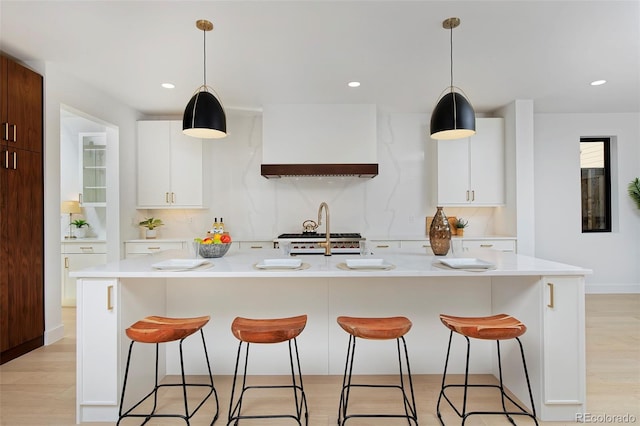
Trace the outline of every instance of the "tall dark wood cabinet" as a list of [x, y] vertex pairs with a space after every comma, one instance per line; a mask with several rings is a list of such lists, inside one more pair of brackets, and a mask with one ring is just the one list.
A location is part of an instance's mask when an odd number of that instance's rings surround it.
[[44, 344], [44, 207], [43, 172], [43, 80], [40, 75], [4, 56], [0, 56], [0, 120], [1, 124], [0, 161], [0, 365]]

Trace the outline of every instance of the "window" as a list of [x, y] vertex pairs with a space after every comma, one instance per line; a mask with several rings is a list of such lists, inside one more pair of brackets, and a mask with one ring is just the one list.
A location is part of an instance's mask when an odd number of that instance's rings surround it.
[[611, 232], [611, 198], [610, 151], [610, 138], [580, 138], [581, 195], [582, 225], [582, 232]]

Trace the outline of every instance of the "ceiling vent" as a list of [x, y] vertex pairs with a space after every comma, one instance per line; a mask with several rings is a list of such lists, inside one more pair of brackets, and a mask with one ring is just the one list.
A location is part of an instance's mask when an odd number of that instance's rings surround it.
[[266, 178], [280, 178], [290, 176], [350, 176], [364, 178], [373, 178], [378, 174], [377, 153], [377, 141], [376, 106], [371, 104], [279, 104], [265, 106], [263, 112], [263, 159], [260, 173]]

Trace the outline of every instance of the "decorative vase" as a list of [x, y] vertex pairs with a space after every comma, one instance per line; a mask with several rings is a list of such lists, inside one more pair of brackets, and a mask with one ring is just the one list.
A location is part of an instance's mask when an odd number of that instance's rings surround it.
[[464, 228], [457, 228], [456, 231], [456, 235], [459, 237], [463, 237], [464, 235]]
[[148, 229], [145, 231], [145, 235], [146, 239], [155, 239], [157, 235], [157, 230], [153, 229]]
[[435, 255], [443, 256], [447, 254], [450, 248], [451, 242], [451, 230], [449, 222], [441, 207], [437, 207], [437, 210], [434, 216], [429, 232], [429, 239], [432, 250]]
[[73, 231], [73, 235], [77, 238], [85, 238], [86, 236], [86, 229], [82, 227], [78, 228], [76, 227]]

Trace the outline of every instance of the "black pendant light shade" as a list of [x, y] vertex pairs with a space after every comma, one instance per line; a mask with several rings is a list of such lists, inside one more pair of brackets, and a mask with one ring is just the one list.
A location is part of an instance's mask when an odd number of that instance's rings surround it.
[[205, 90], [201, 90], [192, 97], [186, 106], [183, 117], [183, 133], [189, 136], [200, 138], [222, 138], [226, 136], [226, 116], [223, 107], [216, 97], [211, 93]]
[[453, 29], [460, 25], [460, 19], [456, 17], [452, 17], [443, 21], [442, 25], [444, 29], [450, 30], [450, 86], [445, 90], [446, 94], [440, 98], [432, 113], [430, 123], [430, 131], [432, 139], [441, 140], [449, 140], [465, 138], [470, 136], [476, 133], [475, 116], [475, 112], [472, 106], [463, 94], [456, 92], [457, 87], [453, 86]]
[[438, 140], [448, 140], [465, 138], [475, 134], [475, 113], [473, 108], [466, 98], [461, 94], [453, 91], [449, 91], [438, 102], [431, 116], [430, 124], [431, 138]]
[[209, 139], [218, 138], [222, 138], [227, 135], [226, 128], [226, 117], [224, 109], [218, 98], [212, 93], [213, 89], [206, 85], [206, 32], [213, 30], [213, 25], [210, 21], [204, 20], [197, 20], [196, 27], [203, 31], [203, 56], [204, 60], [203, 75], [203, 84], [191, 98], [186, 107], [183, 116], [183, 133], [192, 137]]

